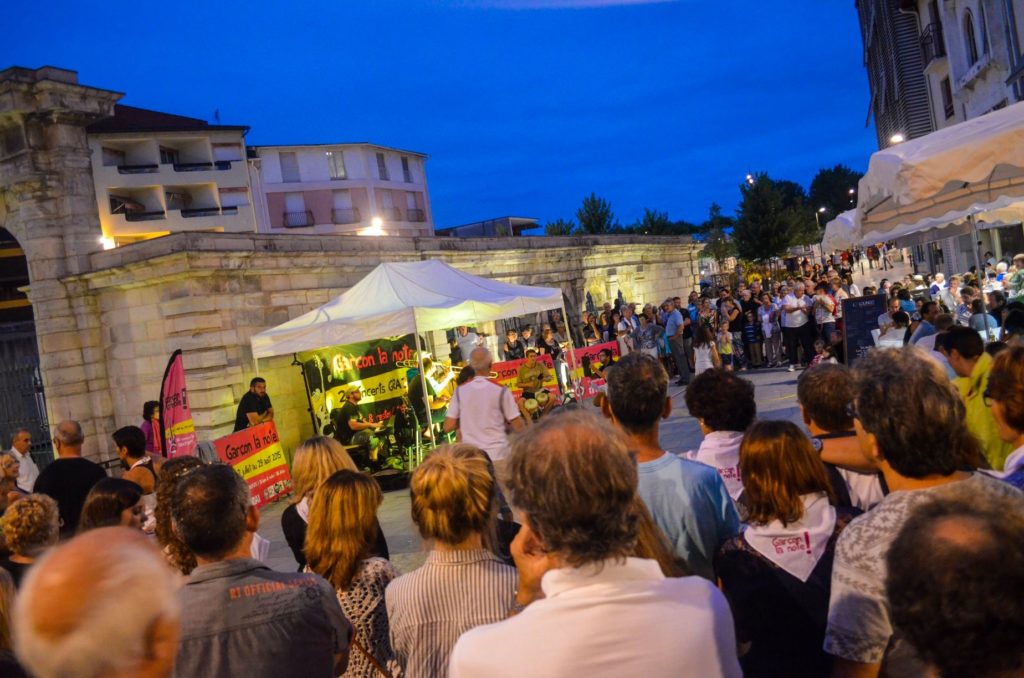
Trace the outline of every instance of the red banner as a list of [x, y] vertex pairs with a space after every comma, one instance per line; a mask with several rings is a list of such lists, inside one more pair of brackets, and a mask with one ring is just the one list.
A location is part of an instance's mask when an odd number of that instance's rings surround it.
[[[614, 356], [618, 356], [618, 343], [614, 341], [573, 349], [577, 367], [574, 375], [577, 382], [581, 385], [583, 398], [593, 398], [601, 389], [605, 382], [594, 374], [592, 365], [599, 363], [598, 355], [603, 350], [608, 350]], [[525, 363], [525, 359], [494, 363], [492, 369], [498, 376], [492, 380], [509, 388], [516, 396], [520, 395], [521, 391], [516, 385], [516, 380], [520, 366]], [[548, 355], [538, 355], [536, 360], [548, 369], [548, 377], [544, 385], [547, 390], [556, 396], [560, 395], [552, 358]], [[571, 362], [566, 354], [563, 359], [571, 373]]]
[[162, 382], [160, 400], [160, 431], [162, 442], [162, 448], [166, 453], [167, 458], [190, 455], [194, 457], [197, 445], [195, 429], [189, 405], [181, 350], [176, 350], [169, 360]]
[[260, 507], [268, 503], [276, 501], [292, 492], [292, 481], [284, 453], [273, 421], [257, 425], [218, 439], [213, 442], [218, 458], [223, 462], [232, 466], [246, 481], [250, 489], [250, 500], [253, 506]]

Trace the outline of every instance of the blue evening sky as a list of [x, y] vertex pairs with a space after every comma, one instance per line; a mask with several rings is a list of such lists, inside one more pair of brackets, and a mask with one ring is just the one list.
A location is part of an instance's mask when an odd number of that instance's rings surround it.
[[81, 83], [127, 93], [122, 103], [208, 119], [219, 109], [222, 123], [250, 124], [249, 144], [367, 141], [424, 152], [436, 225], [445, 226], [505, 215], [530, 216], [545, 221], [571, 217], [583, 197], [593, 192], [610, 200], [621, 223], [633, 222], [646, 206], [668, 212], [671, 218], [702, 221], [712, 200], [731, 213], [739, 200], [738, 186], [749, 170], [808, 184], [818, 168], [844, 163], [863, 172], [875, 146], [873, 128], [864, 128], [869, 98], [854, 0], [673, 0], [466, 0], [294, 1], [56, 2], [18, 2], [6, 13], [0, 67], [53, 65], [78, 70]]

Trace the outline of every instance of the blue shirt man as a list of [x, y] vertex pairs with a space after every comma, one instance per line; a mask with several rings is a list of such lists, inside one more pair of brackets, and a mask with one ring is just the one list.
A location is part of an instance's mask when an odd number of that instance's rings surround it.
[[912, 336], [909, 343], [915, 344], [922, 339], [928, 336], [935, 335], [937, 331], [933, 323], [939, 314], [939, 306], [937, 302], [933, 301], [929, 301], [924, 303], [921, 309], [921, 322], [917, 329]]
[[722, 543], [739, 532], [740, 524], [738, 513], [718, 471], [701, 463], [682, 459], [661, 449], [659, 439], [659, 421], [672, 413], [671, 399], [667, 394], [668, 375], [656, 358], [637, 352], [623, 357], [607, 375], [607, 396], [602, 403], [602, 412], [627, 436], [638, 463], [638, 492], [656, 523], [667, 534], [675, 554], [686, 562], [691, 573], [714, 581], [713, 558]]
[[666, 336], [670, 339], [675, 336], [677, 332], [684, 322], [684, 320], [681, 312], [673, 306], [666, 319]]

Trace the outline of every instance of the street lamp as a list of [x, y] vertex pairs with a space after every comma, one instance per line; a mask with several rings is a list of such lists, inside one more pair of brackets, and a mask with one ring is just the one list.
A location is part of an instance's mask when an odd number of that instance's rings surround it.
[[755, 180], [752, 174], [748, 173], [745, 178], [746, 182], [751, 186], [755, 184]]
[[823, 214], [827, 212], [827, 209], [824, 205], [815, 212], [815, 216], [817, 228], [820, 232], [821, 228], [819, 214]]
[[368, 236], [384, 236], [386, 234], [382, 227], [383, 223], [383, 219], [379, 216], [374, 216], [371, 220], [371, 225], [370, 227], [357, 232], [357, 235]]
[[897, 144], [901, 143], [905, 141], [905, 136], [901, 133], [897, 133], [892, 135], [889, 140], [891, 144]]

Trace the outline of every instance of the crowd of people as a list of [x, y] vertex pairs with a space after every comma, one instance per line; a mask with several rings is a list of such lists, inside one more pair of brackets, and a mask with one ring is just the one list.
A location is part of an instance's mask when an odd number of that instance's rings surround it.
[[[841, 321], [837, 300], [873, 291], [850, 289], [841, 261], [782, 281], [697, 293], [637, 312], [621, 302], [613, 314], [633, 328], [614, 333], [623, 357], [602, 367], [607, 389], [594, 402], [557, 406], [533, 425], [507, 389], [488, 380], [494, 358], [486, 347], [466, 342], [467, 377], [456, 389], [441, 426], [459, 441], [434, 449], [408, 481], [412, 522], [425, 543], [426, 562], [404, 574], [393, 563], [380, 518], [382, 489], [335, 438], [316, 436], [299, 445], [291, 461], [294, 494], [279, 520], [296, 564], [290, 572], [271, 569], [248, 485], [231, 467], [188, 456], [164, 460], [151, 432], [160, 412], [146, 404], [144, 426], [121, 427], [112, 438], [125, 472], [115, 479], [81, 455], [84, 434], [76, 421], [62, 421], [52, 431], [57, 458], [40, 472], [30, 461], [31, 433], [15, 431], [11, 450], [0, 454], [3, 554], [0, 558], [0, 675], [75, 678], [107, 676], [566, 676], [1006, 676], [1024, 673], [1024, 515], [1024, 340], [1011, 330], [996, 347], [948, 311], [947, 301], [965, 302], [954, 278], [920, 300], [898, 346], [875, 348], [849, 368], [831, 352]], [[739, 371], [786, 362], [802, 366], [796, 393], [802, 424], [758, 417], [756, 389]], [[703, 437], [695, 450], [672, 450], [661, 425], [674, 411], [669, 389], [672, 369]], [[250, 426], [274, 417], [262, 380], [256, 379], [250, 408], [239, 408]], [[1000, 280], [1011, 301], [991, 314], [1012, 330], [1019, 269]], [[894, 285], [892, 317], [903, 312], [905, 284]], [[522, 373], [523, 387], [539, 388], [543, 374]]]

